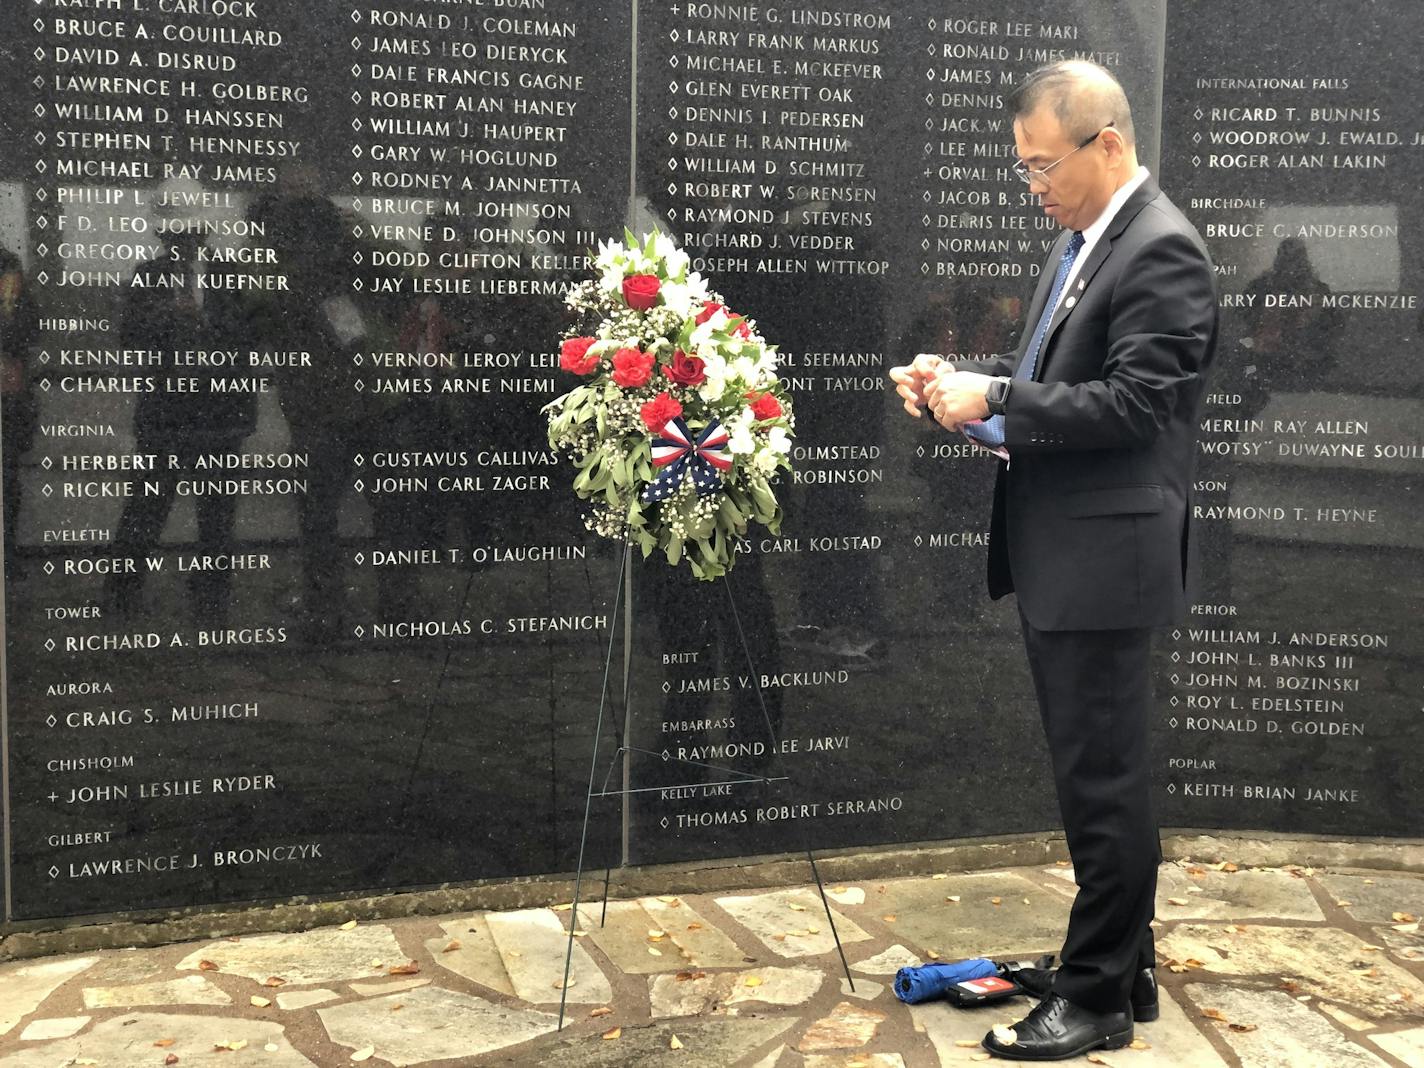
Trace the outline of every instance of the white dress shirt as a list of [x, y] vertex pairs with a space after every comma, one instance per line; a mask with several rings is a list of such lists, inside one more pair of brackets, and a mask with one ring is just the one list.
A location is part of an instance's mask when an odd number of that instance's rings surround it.
[[1060, 303], [1071, 291], [1081, 269], [1090, 256], [1094, 248], [1128, 199], [1150, 176], [1148, 169], [1140, 165], [1138, 171], [1126, 184], [1116, 191], [1099, 217], [1083, 232], [1084, 243], [1077, 256], [1059, 298]]

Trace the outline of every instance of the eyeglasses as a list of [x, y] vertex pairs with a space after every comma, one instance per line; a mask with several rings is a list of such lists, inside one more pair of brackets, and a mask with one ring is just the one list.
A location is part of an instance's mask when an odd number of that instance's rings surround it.
[[1113, 127], [1114, 123], [1109, 123], [1081, 142], [1070, 152], [1042, 169], [1030, 169], [1021, 160], [1013, 165], [1013, 172], [1026, 184], [1030, 184], [1036, 179], [1041, 180], [1046, 186], [1050, 181], [1048, 172], [1073, 155], [1092, 144], [1105, 130]]

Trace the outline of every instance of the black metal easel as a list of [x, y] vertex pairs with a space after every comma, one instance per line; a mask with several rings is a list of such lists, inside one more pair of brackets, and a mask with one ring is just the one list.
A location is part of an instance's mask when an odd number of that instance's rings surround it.
[[[626, 612], [625, 604], [632, 557], [632, 541], [625, 541], [610, 624], [610, 636], [604, 671], [580, 844], [561, 992], [558, 1031], [564, 1026], [575, 935], [579, 922], [580, 891], [593, 798], [618, 797], [670, 788], [665, 785], [635, 789], [626, 784], [621, 789], [610, 790], [609, 785], [620, 761], [634, 755], [655, 757], [660, 760], [718, 772], [728, 777], [721, 782], [688, 784], [698, 786], [788, 782], [790, 777], [784, 773], [773, 776], [751, 774], [722, 766], [676, 758], [631, 746], [609, 705], [608, 692], [620, 612]], [[723, 575], [722, 582], [743, 653], [756, 688], [757, 700], [772, 751], [779, 764], [783, 759], [780, 742], [770, 717], [749, 644], [738, 611], [729, 575]], [[850, 990], [854, 991], [854, 984], [806, 828], [799, 824], [804, 848]], [[613, 756], [601, 788], [595, 791], [599, 749], [606, 714], [611, 714], [622, 741]], [[600, 927], [605, 925], [611, 878], [611, 867], [605, 871]], [[625, 668], [625, 708], [627, 697], [627, 672]]]

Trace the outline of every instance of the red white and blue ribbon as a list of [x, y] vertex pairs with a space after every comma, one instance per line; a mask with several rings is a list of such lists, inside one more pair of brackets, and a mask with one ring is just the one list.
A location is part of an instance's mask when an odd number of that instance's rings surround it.
[[643, 503], [661, 502], [671, 496], [690, 472], [698, 496], [706, 496], [722, 489], [721, 475], [732, 468], [733, 461], [727, 454], [728, 434], [717, 419], [711, 420], [694, 442], [692, 434], [683, 418], [679, 417], [666, 423], [652, 443], [652, 458], [654, 466], [662, 471], [642, 493]]

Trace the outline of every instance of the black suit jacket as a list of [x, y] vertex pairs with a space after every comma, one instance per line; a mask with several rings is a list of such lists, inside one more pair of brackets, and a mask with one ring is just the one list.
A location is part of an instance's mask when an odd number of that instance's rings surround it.
[[[1089, 256], [1056, 311], [1031, 381], [1015, 381], [1006, 413], [1005, 440], [1012, 462], [1001, 463], [995, 488], [989, 555], [989, 588], [994, 599], [1016, 591], [1025, 618], [1039, 630], [1096, 630], [1159, 626], [1185, 615], [1190, 564], [1190, 516], [1197, 429], [1207, 370], [1215, 352], [1218, 324], [1215, 271], [1196, 229], [1149, 178], [1127, 200]], [[1012, 375], [1047, 302], [1056, 268], [1069, 235], [1063, 233], [1047, 258], [1017, 352], [989, 360], [958, 363], [958, 368], [995, 375]]]

